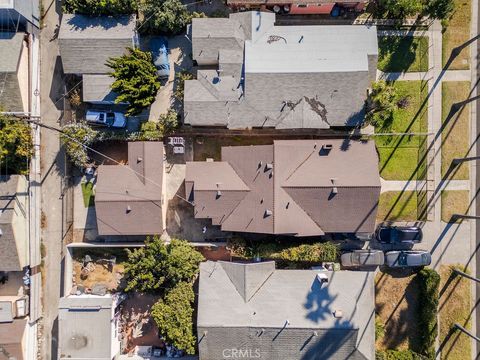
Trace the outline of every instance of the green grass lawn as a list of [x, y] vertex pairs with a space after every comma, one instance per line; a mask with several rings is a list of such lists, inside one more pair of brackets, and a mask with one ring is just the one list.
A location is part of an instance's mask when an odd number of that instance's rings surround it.
[[94, 204], [93, 183], [89, 182], [85, 183], [81, 183], [84, 205], [86, 207], [94, 206]]
[[[439, 338], [440, 346], [442, 346], [441, 359], [458, 360], [471, 359], [471, 339], [466, 335], [459, 331], [451, 332], [453, 325], [457, 323], [466, 328], [471, 330], [471, 317], [470, 313], [471, 305], [471, 281], [459, 276], [452, 277], [452, 267], [444, 265], [440, 267], [441, 282], [440, 289], [444, 289], [439, 300]], [[460, 271], [465, 271], [463, 266], [459, 266]]]
[[[471, 9], [471, 0], [454, 0], [455, 5], [455, 9], [453, 14], [449, 20], [448, 25], [443, 34], [442, 45], [442, 63], [445, 68], [454, 49], [466, 43], [470, 39]], [[469, 69], [470, 63], [470, 46], [466, 46], [454, 57], [452, 62], [449, 64], [448, 69], [453, 70], [462, 70]]]
[[428, 70], [428, 37], [398, 36], [385, 36], [378, 39], [379, 50], [378, 69], [384, 72], [424, 72]]
[[469, 205], [469, 190], [459, 190], [457, 191], [442, 191], [441, 196], [441, 217], [442, 221], [446, 222], [450, 222], [453, 214], [467, 214]]
[[[459, 107], [452, 112], [452, 105], [468, 99], [470, 91], [470, 82], [442, 82], [442, 122], [447, 122], [442, 132], [442, 145], [441, 149], [442, 161], [442, 177], [446, 176], [451, 164], [453, 158], [463, 157], [467, 155], [469, 149], [470, 139], [470, 108], [469, 104]], [[463, 163], [448, 174], [448, 179], [465, 180], [469, 179], [469, 172], [468, 163]]]
[[[421, 161], [426, 148], [426, 136], [389, 135], [387, 136], [376, 136], [375, 139], [380, 159], [380, 173], [383, 178], [387, 180], [408, 180], [412, 178], [419, 179], [423, 179], [425, 170], [424, 161]], [[400, 97], [408, 99], [406, 106], [395, 111], [392, 122], [390, 125], [383, 129], [375, 129], [376, 133], [427, 133], [427, 109], [426, 98], [428, 89], [425, 82], [417, 81], [396, 81], [394, 85]]]
[[417, 192], [408, 191], [402, 192], [398, 191], [384, 192], [380, 196], [379, 206], [377, 216], [377, 221], [383, 221], [387, 220], [394, 221], [413, 221], [418, 220], [418, 209], [417, 211], [418, 196]]

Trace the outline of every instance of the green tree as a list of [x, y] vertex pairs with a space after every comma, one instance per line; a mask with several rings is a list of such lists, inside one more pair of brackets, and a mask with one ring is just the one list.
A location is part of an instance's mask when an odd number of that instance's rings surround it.
[[163, 300], [162, 299], [153, 305], [151, 315], [159, 329], [159, 333], [164, 337], [167, 342], [177, 348], [185, 351], [189, 354], [194, 354], [196, 348], [194, 348], [196, 340], [193, 334], [193, 309], [192, 304], [194, 300], [194, 293], [191, 284], [184, 282], [179, 282], [176, 286], [169, 291]]
[[185, 29], [185, 26], [191, 22], [192, 18], [201, 17], [205, 17], [206, 14], [194, 12], [190, 13], [185, 6], [178, 0], [145, 0], [142, 9], [144, 16], [144, 22], [141, 26], [144, 31], [148, 31], [152, 33], [179, 34]]
[[94, 16], [109, 15], [113, 15], [132, 14], [136, 12], [137, 6], [137, 2], [134, 0], [64, 0], [63, 5], [63, 11], [66, 13], [76, 13]]
[[182, 71], [176, 74], [176, 86], [173, 94], [176, 99], [180, 101], [183, 101], [184, 95], [184, 85], [186, 80], [190, 80], [195, 78], [194, 77], [190, 72], [184, 71]]
[[28, 161], [33, 154], [33, 146], [31, 130], [30, 126], [26, 122], [4, 115], [0, 115], [0, 174], [28, 174]]
[[119, 103], [129, 103], [126, 113], [127, 116], [139, 114], [145, 108], [152, 104], [160, 87], [160, 83], [158, 78], [156, 69], [152, 61], [152, 56], [150, 52], [144, 52], [135, 48], [128, 48], [128, 53], [116, 58], [112, 58], [108, 60], [106, 65], [114, 70], [110, 75], [115, 78], [111, 89], [119, 94], [114, 102]]
[[373, 83], [372, 88], [367, 101], [367, 108], [366, 121], [371, 125], [382, 128], [386, 127], [391, 121], [395, 110], [398, 109], [398, 95], [395, 87], [386, 81], [381, 80]]
[[98, 133], [97, 131], [93, 129], [85, 123], [76, 123], [67, 125], [62, 128], [61, 140], [65, 147], [65, 150], [68, 156], [74, 165], [78, 167], [85, 167], [88, 163], [90, 161], [87, 150], [85, 147], [91, 145], [96, 140]]
[[140, 135], [139, 139], [142, 141], [157, 141], [170, 134], [178, 127], [178, 113], [174, 110], [171, 109], [165, 114], [160, 115], [158, 122], [149, 121], [142, 123], [140, 131]]
[[185, 240], [172, 239], [168, 245], [157, 236], [146, 240], [144, 248], [140, 248], [132, 251], [128, 250], [128, 261], [125, 268], [125, 274], [127, 282], [126, 291], [136, 290], [142, 292], [163, 292], [163, 290], [172, 288], [178, 283], [183, 281], [190, 282], [199, 271], [199, 265], [204, 259], [202, 255], [197, 251]]
[[388, 18], [397, 19], [404, 19], [409, 16], [419, 15], [423, 10], [424, 6], [421, 0], [380, 0], [379, 3], [380, 7], [387, 13], [385, 14]]
[[453, 0], [428, 0], [425, 5], [424, 12], [425, 14], [434, 19], [445, 20], [449, 18], [455, 9], [455, 5]]

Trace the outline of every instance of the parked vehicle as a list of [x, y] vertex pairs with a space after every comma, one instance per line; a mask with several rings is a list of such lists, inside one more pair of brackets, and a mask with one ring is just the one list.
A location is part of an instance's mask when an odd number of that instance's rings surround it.
[[384, 263], [384, 253], [379, 250], [355, 250], [353, 251], [347, 252], [341, 255], [340, 261], [343, 267], [348, 267], [371, 266], [382, 266]]
[[388, 267], [394, 268], [417, 267], [427, 266], [431, 264], [431, 255], [428, 251], [420, 250], [415, 251], [411, 250], [409, 251], [391, 251], [386, 253], [385, 258], [385, 262]]
[[119, 112], [102, 111], [92, 110], [88, 110], [86, 114], [86, 119], [87, 123], [94, 124], [94, 125], [111, 127], [116, 128], [123, 128], [127, 125], [127, 120], [124, 114]]
[[375, 236], [378, 242], [383, 243], [390, 244], [411, 245], [422, 242], [423, 234], [421, 228], [414, 226], [396, 226], [380, 225], [377, 230]]
[[162, 37], [158, 37], [150, 39], [150, 50], [152, 54], [154, 64], [157, 69], [157, 73], [159, 78], [168, 78], [170, 74], [170, 66], [168, 52], [168, 42], [166, 38]]

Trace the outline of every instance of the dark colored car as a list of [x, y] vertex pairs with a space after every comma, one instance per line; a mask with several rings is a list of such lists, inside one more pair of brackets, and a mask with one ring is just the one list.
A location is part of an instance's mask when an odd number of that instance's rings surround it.
[[154, 64], [157, 69], [157, 73], [159, 78], [168, 78], [170, 74], [170, 66], [168, 52], [168, 42], [166, 38], [162, 37], [158, 37], [150, 39], [150, 50], [152, 54]]
[[388, 267], [395, 268], [418, 267], [427, 266], [431, 264], [431, 255], [428, 251], [420, 250], [415, 251], [391, 251], [386, 253], [385, 258], [385, 263]]
[[422, 242], [423, 234], [421, 228], [414, 226], [395, 226], [381, 225], [377, 230], [375, 236], [378, 242], [388, 244], [411, 245]]
[[379, 250], [370, 250], [355, 250], [348, 252], [342, 254], [340, 260], [342, 266], [347, 267], [374, 266], [380, 266], [384, 265], [384, 253]]

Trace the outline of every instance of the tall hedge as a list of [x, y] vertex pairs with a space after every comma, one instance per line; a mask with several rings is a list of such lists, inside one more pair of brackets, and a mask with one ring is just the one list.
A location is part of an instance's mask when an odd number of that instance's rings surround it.
[[77, 13], [92, 16], [103, 16], [101, 15], [111, 16], [129, 14], [135, 13], [137, 8], [137, 4], [136, 0], [63, 0], [63, 11], [66, 13]]
[[420, 335], [420, 342], [419, 347], [420, 353], [431, 359], [435, 359], [435, 341], [438, 333], [437, 314], [439, 299], [439, 292], [440, 276], [434, 269], [424, 268], [417, 275], [417, 279], [419, 283], [419, 305], [418, 312]]
[[376, 360], [427, 360], [427, 358], [426, 357], [414, 352], [410, 350], [386, 350], [384, 351], [380, 351], [376, 352]]

